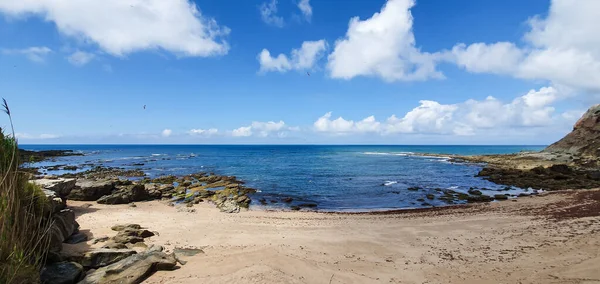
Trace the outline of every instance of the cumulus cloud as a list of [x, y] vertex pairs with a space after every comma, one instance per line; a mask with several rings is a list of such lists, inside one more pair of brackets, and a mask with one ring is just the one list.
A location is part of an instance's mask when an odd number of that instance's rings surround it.
[[298, 3], [298, 7], [304, 16], [306, 20], [310, 22], [312, 17], [312, 12], [313, 14], [312, 8], [309, 2], [309, 0], [300, 0]]
[[259, 8], [261, 16], [261, 19], [267, 24], [272, 25], [278, 27], [283, 27], [284, 23], [283, 17], [277, 16], [277, 5], [278, 1], [277, 0], [273, 0], [270, 2], [263, 2]]
[[412, 28], [413, 18], [410, 10], [415, 4], [414, 0], [389, 0], [383, 7], [380, 12], [376, 13], [370, 18], [362, 21], [357, 17], [352, 18], [349, 23], [349, 27], [345, 37], [336, 41], [333, 52], [328, 56], [328, 66], [332, 78], [350, 79], [359, 76], [374, 76], [382, 78], [387, 81], [404, 81], [423, 80], [431, 78], [443, 78], [442, 73], [438, 72], [435, 65], [439, 55], [422, 52], [415, 46], [415, 40]]
[[167, 137], [171, 136], [172, 132], [172, 130], [170, 129], [164, 129], [161, 134], [163, 137]]
[[544, 87], [537, 90], [531, 90], [526, 94], [506, 103], [490, 96], [484, 100], [468, 100], [464, 102], [455, 104], [442, 104], [436, 101], [424, 100], [420, 101], [420, 105], [400, 117], [392, 115], [383, 122], [378, 122], [373, 115], [357, 122], [339, 117], [333, 120], [330, 112], [314, 121], [314, 131], [335, 134], [377, 133], [383, 135], [403, 133], [428, 134], [469, 135], [477, 134], [479, 130], [494, 129], [503, 129], [513, 127], [525, 128], [530, 127], [540, 127], [551, 126], [555, 123], [566, 120], [570, 125], [582, 111], [569, 111], [561, 114], [557, 114], [552, 104], [568, 96], [553, 87]]
[[326, 132], [338, 134], [362, 133], [371, 132], [376, 132], [380, 130], [380, 122], [377, 122], [374, 116], [371, 116], [357, 122], [350, 120], [346, 120], [342, 117], [338, 117], [337, 119], [331, 119], [333, 113], [328, 112], [317, 120], [313, 125], [315, 131], [320, 132]]
[[15, 137], [18, 139], [23, 139], [40, 140], [51, 139], [55, 139], [60, 137], [59, 135], [51, 134], [43, 134], [35, 135], [24, 133], [15, 133]]
[[297, 127], [290, 127], [286, 125], [284, 121], [274, 122], [275, 121], [262, 122], [254, 121], [251, 125], [242, 127], [235, 129], [230, 134], [235, 137], [247, 137], [252, 136], [263, 137], [267, 137], [273, 135], [273, 134], [279, 137], [283, 137], [290, 131], [297, 131]]
[[[9, 55], [21, 55], [26, 56], [29, 60], [37, 63], [41, 63], [45, 61], [45, 57], [53, 51], [50, 48], [43, 46], [39, 47], [32, 47], [21, 49], [1, 49], [2, 54]], [[0, 2], [0, 6], [2, 5]]]
[[74, 53], [67, 57], [67, 60], [72, 64], [79, 67], [84, 65], [88, 63], [95, 58], [95, 54], [79, 51], [74, 52]]
[[213, 136], [217, 134], [218, 133], [218, 129], [214, 128], [209, 128], [211, 129], [192, 129], [189, 131], [187, 132], [191, 135], [198, 136]]
[[263, 49], [261, 53], [257, 57], [260, 64], [260, 71], [263, 72], [275, 71], [280, 72], [286, 72], [290, 70], [308, 70], [312, 69], [320, 58], [322, 58], [327, 47], [327, 44], [325, 40], [320, 40], [316, 41], [305, 41], [299, 49], [292, 49], [290, 58], [284, 54], [280, 54], [276, 57], [272, 57], [270, 52], [266, 49]]
[[205, 17], [193, 2], [186, 0], [134, 0], [130, 1], [112, 0], [97, 1], [93, 0], [72, 1], [52, 0], [29, 0], [25, 1], [0, 1], [0, 12], [8, 15], [17, 17], [35, 15], [55, 24], [58, 30], [63, 34], [84, 43], [96, 43], [101, 50], [116, 56], [122, 56], [137, 51], [151, 49], [160, 49], [175, 53], [179, 56], [210, 56], [227, 54], [229, 47], [223, 37], [230, 33], [228, 28], [219, 26], [215, 20]]
[[525, 43], [524, 47], [518, 47], [513, 43], [506, 42], [490, 43], [458, 44], [451, 51], [453, 61], [470, 72], [504, 74], [525, 79], [537, 79], [546, 80], [558, 85], [563, 85], [594, 92], [600, 91], [600, 30], [596, 27], [597, 20], [600, 16], [600, 1], [592, 0], [573, 1], [569, 0], [552, 0], [547, 18], [542, 18], [538, 16], [531, 18], [528, 22], [530, 29], [524, 36]]

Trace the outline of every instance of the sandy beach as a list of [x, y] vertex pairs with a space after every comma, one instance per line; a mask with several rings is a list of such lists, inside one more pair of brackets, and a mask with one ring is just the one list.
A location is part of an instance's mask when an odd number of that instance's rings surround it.
[[[331, 214], [308, 212], [243, 211], [239, 214], [223, 214], [210, 203], [202, 203], [194, 207], [195, 212], [187, 212], [185, 207], [172, 207], [163, 202], [157, 201], [135, 203], [138, 206], [93, 204], [89, 209], [84, 206], [87, 202], [69, 201], [69, 205], [75, 212], [82, 231], [92, 238], [115, 235], [110, 226], [125, 223], [137, 223], [159, 234], [146, 240], [147, 244], [161, 244], [169, 251], [179, 248], [197, 248], [203, 251], [193, 256], [179, 255], [188, 262], [175, 271], [160, 271], [148, 278], [145, 283], [596, 283], [600, 282], [600, 190], [564, 191], [507, 201], [463, 206], [382, 214]], [[65, 250], [75, 251], [101, 246], [90, 241], [74, 245], [65, 244]]]

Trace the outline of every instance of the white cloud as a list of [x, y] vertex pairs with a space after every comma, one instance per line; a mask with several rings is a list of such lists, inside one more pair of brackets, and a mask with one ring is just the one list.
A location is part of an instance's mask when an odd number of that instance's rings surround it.
[[223, 37], [230, 33], [228, 28], [219, 26], [215, 20], [203, 16], [194, 3], [187, 0], [133, 0], [129, 1], [115, 0], [105, 0], [101, 1], [91, 0], [72, 1], [54, 0], [37, 0], [15, 1], [5, 0], [0, 2], [0, 12], [16, 17], [34, 15], [42, 17], [47, 21], [53, 22], [62, 34], [76, 39], [82, 43], [96, 43], [101, 50], [116, 56], [122, 56], [137, 51], [151, 49], [162, 49], [176, 54], [180, 56], [210, 56], [227, 54], [229, 47]]
[[262, 3], [260, 7], [259, 8], [261, 14], [261, 18], [265, 23], [278, 27], [283, 27], [284, 23], [283, 18], [279, 16], [277, 16], [277, 5], [278, 1], [276, 0], [272, 0], [272, 1], [267, 3], [267, 2]]
[[192, 129], [188, 132], [190, 135], [199, 136], [212, 136], [217, 134], [218, 133], [218, 129], [214, 128], [209, 128], [211, 129]]
[[45, 134], [33, 135], [25, 133], [15, 133], [15, 137], [18, 139], [23, 139], [40, 140], [51, 139], [55, 139], [60, 137], [59, 135], [51, 134]]
[[232, 136], [237, 137], [247, 137], [252, 135], [252, 130], [251, 126], [246, 126], [248, 127], [241, 127], [233, 130], [232, 132]]
[[164, 129], [161, 134], [163, 137], [167, 137], [171, 136], [172, 132], [172, 130], [170, 129]]
[[345, 37], [336, 41], [334, 50], [328, 57], [328, 67], [331, 77], [336, 78], [349, 79], [359, 76], [375, 76], [380, 77], [387, 81], [403, 81], [424, 80], [430, 78], [443, 78], [443, 74], [436, 70], [435, 63], [440, 55], [421, 52], [415, 45], [415, 38], [412, 30], [413, 18], [410, 10], [414, 4], [414, 0], [389, 0], [379, 13], [375, 13], [371, 18], [362, 21], [357, 17], [351, 18], [348, 30]]
[[537, 90], [531, 90], [526, 94], [516, 98], [512, 102], [505, 103], [493, 97], [489, 97], [482, 101], [468, 100], [462, 103], [452, 104], [442, 104], [436, 101], [424, 100], [420, 101], [420, 105], [400, 117], [393, 115], [382, 122], [378, 122], [373, 115], [357, 122], [340, 117], [332, 119], [331, 111], [315, 121], [313, 127], [316, 132], [338, 134], [377, 133], [383, 135], [388, 135], [401, 133], [462, 135], [473, 135], [482, 130], [491, 129], [499, 130], [513, 128], [548, 127], [565, 120], [571, 123], [580, 115], [582, 111], [571, 111], [560, 114], [555, 114], [555, 109], [551, 104], [565, 98], [568, 94], [561, 93], [556, 87], [544, 87]]
[[309, 2], [309, 0], [300, 0], [298, 3], [298, 8], [300, 9], [306, 20], [310, 22], [312, 17], [312, 12], [313, 14], [312, 8]]
[[274, 122], [275, 121], [261, 122], [255, 121], [250, 124], [252, 125], [242, 127], [235, 129], [230, 134], [235, 137], [247, 137], [251, 136], [266, 137], [270, 136], [274, 134], [279, 137], [285, 137], [288, 131], [296, 131], [299, 129], [296, 127], [290, 127], [286, 125], [284, 121]]
[[67, 58], [70, 63], [76, 66], [82, 66], [88, 63], [95, 58], [95, 54], [80, 51], [76, 51]]
[[275, 71], [280, 72], [286, 72], [290, 70], [308, 70], [312, 69], [320, 58], [322, 58], [327, 47], [327, 44], [325, 40], [320, 40], [316, 41], [305, 41], [299, 49], [293, 49], [291, 52], [291, 60], [285, 54], [280, 54], [276, 57], [272, 57], [270, 53], [267, 49], [263, 49], [261, 53], [257, 57], [260, 64], [260, 71], [263, 72]]
[[[40, 63], [44, 62], [47, 55], [53, 51], [50, 48], [43, 46], [39, 47], [32, 47], [21, 49], [1, 49], [2, 54], [11, 55], [24, 55], [30, 60], [34, 62]], [[2, 5], [0, 2], [0, 6]]]
[[315, 131], [320, 132], [327, 132], [337, 134], [361, 133], [370, 132], [375, 132], [379, 131], [380, 127], [380, 122], [376, 121], [374, 115], [357, 122], [350, 120], [346, 120], [342, 117], [338, 117], [337, 119], [331, 119], [333, 113], [328, 112], [317, 120], [313, 125]]
[[463, 44], [456, 45], [452, 51], [453, 60], [460, 66], [471, 72], [504, 74], [525, 79], [539, 79], [549, 81], [556, 85], [563, 85], [594, 92], [600, 92], [600, 31], [597, 27], [597, 22], [600, 17], [600, 1], [592, 0], [573, 1], [569, 0], [552, 0], [547, 18], [534, 17], [529, 20], [530, 31], [525, 34], [525, 46], [517, 47], [514, 43], [502, 42], [488, 44], [484, 43], [477, 43], [467, 46]]

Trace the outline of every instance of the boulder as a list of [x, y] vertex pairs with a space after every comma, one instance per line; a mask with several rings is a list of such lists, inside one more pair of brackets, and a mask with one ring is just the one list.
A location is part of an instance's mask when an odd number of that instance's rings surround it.
[[219, 200], [216, 203], [221, 212], [228, 213], [239, 213], [240, 209], [240, 207], [236, 201], [228, 198], [229, 199], [223, 200]]
[[120, 261], [134, 254], [136, 254], [136, 250], [124, 249], [106, 249], [102, 248], [85, 253], [79, 262], [85, 267], [90, 268], [97, 268], [109, 265], [116, 262]]
[[75, 215], [73, 211], [69, 209], [64, 209], [57, 213], [52, 216], [53, 222], [52, 226], [50, 228], [50, 244], [49, 251], [59, 253], [62, 249], [62, 243], [74, 233], [78, 230], [79, 224], [75, 220]]
[[48, 284], [72, 284], [77, 283], [81, 277], [83, 272], [83, 266], [75, 262], [59, 262], [47, 266], [42, 269], [40, 277], [41, 283]]
[[104, 196], [97, 200], [98, 203], [103, 204], [126, 204], [132, 202], [150, 200], [161, 196], [155, 196], [154, 198], [149, 194], [144, 185], [140, 184], [135, 184], [133, 185], [120, 187], [111, 194]]
[[111, 194], [114, 187], [113, 181], [107, 180], [101, 180], [97, 181], [93, 180], [78, 180], [75, 185], [75, 188], [71, 192], [67, 198], [72, 200], [91, 201], [95, 201], [104, 196]]
[[88, 274], [79, 284], [129, 284], [140, 283], [154, 272], [160, 270], [174, 270], [177, 264], [177, 260], [174, 254], [168, 255], [162, 251], [162, 247], [157, 247], [153, 246], [144, 252], [132, 255], [122, 260], [107, 266], [98, 269]]
[[33, 180], [32, 182], [37, 185], [44, 189], [54, 191], [58, 197], [64, 198], [68, 196], [76, 184], [76, 179], [58, 178], [60, 179], [41, 179]]

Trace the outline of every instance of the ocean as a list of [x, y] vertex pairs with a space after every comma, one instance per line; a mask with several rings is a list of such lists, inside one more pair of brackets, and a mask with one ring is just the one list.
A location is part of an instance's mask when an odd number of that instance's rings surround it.
[[[495, 184], [475, 176], [482, 166], [478, 165], [449, 162], [445, 157], [436, 158], [413, 155], [417, 153], [454, 154], [467, 155], [515, 153], [521, 151], [539, 151], [545, 146], [333, 146], [311, 145], [20, 145], [22, 149], [33, 150], [70, 149], [86, 155], [62, 157], [30, 165], [37, 167], [57, 165], [81, 165], [90, 163], [111, 167], [121, 167], [127, 169], [141, 169], [150, 177], [165, 175], [182, 175], [199, 172], [213, 172], [220, 175], [234, 175], [259, 191], [251, 197], [255, 200], [263, 198], [269, 200], [290, 197], [297, 203], [316, 203], [320, 211], [367, 211], [414, 208], [447, 205], [437, 198], [431, 200], [425, 198], [427, 194], [439, 195], [439, 189], [450, 189], [460, 192], [465, 192], [472, 187], [480, 188], [484, 194], [496, 194], [506, 186]], [[264, 206], [254, 201], [250, 208], [259, 209], [265, 207], [274, 209], [289, 205], [280, 203], [270, 203]], [[513, 188], [507, 193], [518, 194], [523, 189]], [[409, 191], [408, 187], [421, 187], [420, 191]], [[61, 174], [66, 171], [46, 171], [50, 174]], [[85, 166], [79, 170], [90, 169]]]

